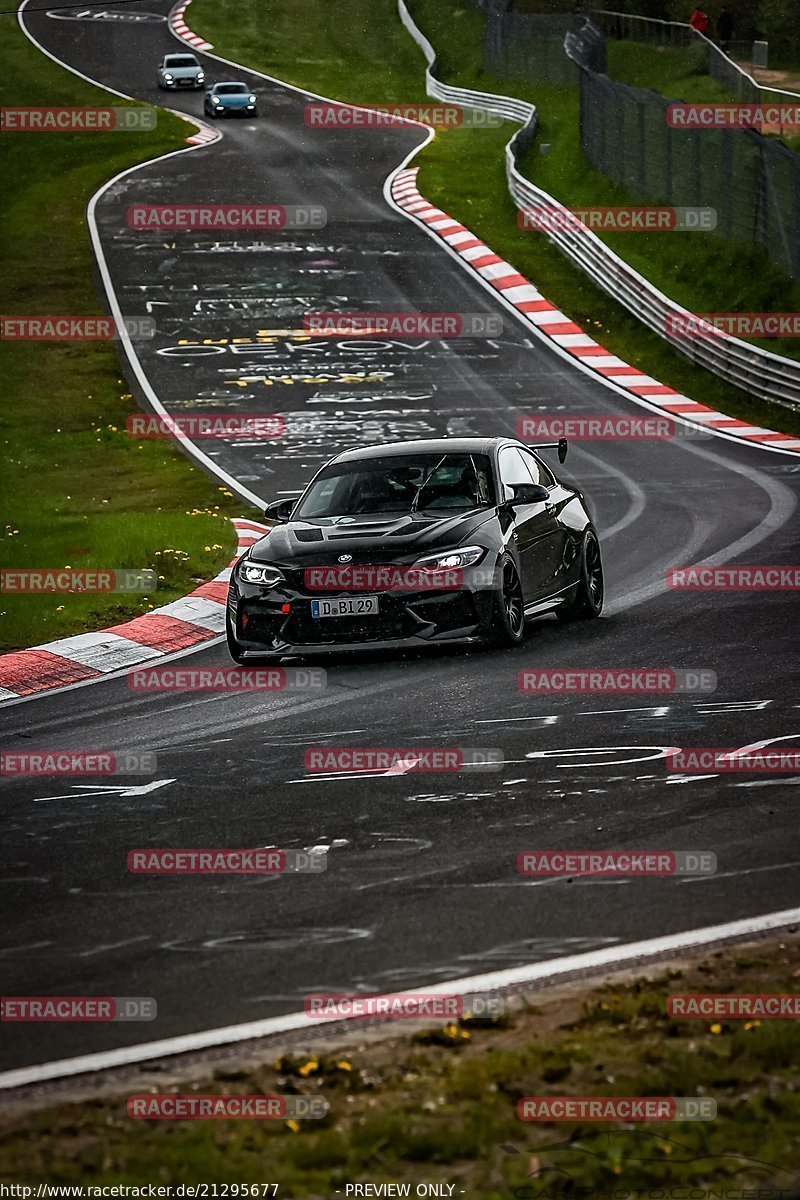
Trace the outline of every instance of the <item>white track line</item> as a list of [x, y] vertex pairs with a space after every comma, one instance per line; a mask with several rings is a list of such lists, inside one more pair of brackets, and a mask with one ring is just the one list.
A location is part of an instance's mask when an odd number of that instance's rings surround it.
[[[397, 993], [401, 996], [425, 992], [444, 995], [496, 990], [541, 980], [556, 980], [567, 973], [617, 967], [634, 961], [677, 952], [730, 939], [738, 939], [800, 923], [800, 907], [698, 929], [469, 977]], [[0, 1074], [0, 1091], [202, 1050], [302, 1029], [313, 1035], [315, 1028], [323, 1023], [340, 1022], [350, 1032], [358, 1027], [357, 1018], [310, 1018], [302, 1011], [283, 1016], [259, 1020], [18, 1069]]]
[[[125, 324], [121, 308], [111, 278], [96, 223], [95, 212], [97, 203], [114, 184], [129, 175], [181, 154], [187, 154], [203, 148], [203, 145], [191, 145], [146, 161], [120, 172], [108, 181], [90, 198], [87, 208], [87, 220], [93, 248], [111, 312], [119, 328], [121, 344], [139, 385], [155, 413], [169, 419], [169, 414], [147, 378]], [[264, 507], [264, 500], [242, 484], [216, 464], [212, 459], [190, 441], [181, 439], [180, 446], [205, 470], [223, 483], [248, 503], [259, 509]], [[29, 0], [23, 0], [17, 12], [18, 22], [23, 33], [40, 51], [58, 65], [92, 85], [123, 99], [131, 100], [135, 98], [110, 87], [88, 76], [60, 59], [42, 46], [28, 29], [22, 17]], [[181, 118], [196, 124], [187, 114], [179, 114]]]

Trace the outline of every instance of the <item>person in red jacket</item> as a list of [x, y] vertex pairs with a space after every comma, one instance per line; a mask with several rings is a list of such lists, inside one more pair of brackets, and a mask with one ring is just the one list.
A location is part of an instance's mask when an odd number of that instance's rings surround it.
[[690, 24], [693, 29], [702, 34], [706, 34], [708, 29], [709, 19], [707, 14], [699, 3], [690, 17]]

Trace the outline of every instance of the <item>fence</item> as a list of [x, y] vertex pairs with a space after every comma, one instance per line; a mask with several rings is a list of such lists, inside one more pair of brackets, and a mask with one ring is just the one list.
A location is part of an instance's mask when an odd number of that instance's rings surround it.
[[607, 10], [591, 10], [591, 20], [605, 35], [617, 40], [630, 40], [651, 45], [680, 47], [694, 45], [705, 47], [707, 54], [707, 72], [739, 100], [748, 103], [800, 102], [800, 94], [760, 84], [708, 37], [699, 33], [687, 24]]
[[486, 69], [508, 77], [559, 85], [578, 85], [578, 72], [575, 65], [564, 52], [564, 39], [568, 33], [577, 31], [582, 23], [581, 18], [570, 14], [539, 14], [505, 11], [494, 6], [485, 9], [484, 64]]
[[[717, 210], [717, 232], [728, 239], [759, 247], [775, 265], [796, 280], [800, 280], [800, 155], [752, 130], [670, 128], [667, 119], [669, 101], [652, 90], [636, 89], [591, 69], [589, 64], [598, 32], [589, 21], [584, 29], [567, 39], [566, 50], [580, 65], [580, 130], [583, 153], [593, 167], [638, 196], [680, 206], [712, 207]], [[624, 18], [628, 25], [642, 19]]]
[[[800, 361], [790, 360], [725, 334], [711, 338], [685, 338], [670, 332], [670, 318], [692, 318], [689, 312], [663, 294], [601, 241], [592, 231], [564, 222], [564, 229], [555, 229], [549, 236], [559, 249], [599, 286], [685, 356], [753, 396], [771, 400], [792, 409], [800, 408]], [[404, 0], [397, 0], [400, 20], [424, 53], [427, 63], [425, 78], [427, 94], [443, 101], [492, 111], [520, 123], [523, 127], [512, 136], [506, 147], [506, 173], [510, 195], [519, 208], [552, 213], [554, 209], [566, 214], [565, 207], [522, 175], [518, 167], [519, 157], [535, 140], [538, 117], [534, 106], [518, 99], [454, 87], [440, 83], [435, 74], [436, 56], [432, 46], [413, 20]]]

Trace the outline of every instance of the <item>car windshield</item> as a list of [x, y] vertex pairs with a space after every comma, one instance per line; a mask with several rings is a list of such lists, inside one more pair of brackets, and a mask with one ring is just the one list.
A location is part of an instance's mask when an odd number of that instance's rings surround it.
[[490, 462], [486, 455], [478, 454], [433, 453], [367, 459], [333, 464], [322, 471], [292, 515], [293, 519], [337, 518], [366, 513], [397, 513], [433, 510], [466, 510], [491, 506], [493, 493]]
[[164, 66], [174, 68], [189, 68], [198, 66], [197, 60], [190, 56], [170, 56], [165, 59]]
[[216, 94], [231, 95], [247, 93], [249, 90], [245, 84], [239, 83], [219, 84], [215, 89]]

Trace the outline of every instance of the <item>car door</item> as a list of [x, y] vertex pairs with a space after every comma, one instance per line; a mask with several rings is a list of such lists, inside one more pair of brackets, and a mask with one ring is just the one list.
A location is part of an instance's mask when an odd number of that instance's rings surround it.
[[543, 507], [539, 523], [540, 539], [537, 544], [537, 553], [542, 579], [542, 595], [548, 595], [560, 588], [563, 582], [558, 572], [563, 560], [567, 537], [566, 531], [560, 519], [560, 511], [571, 495], [558, 481], [546, 465], [527, 449], [521, 449], [521, 455], [535, 482], [548, 488], [551, 498]]
[[[553, 580], [559, 552], [558, 543], [558, 526], [553, 505], [543, 502], [516, 506], [513, 510], [514, 529], [513, 538], [519, 554], [525, 604], [534, 601], [553, 590]], [[540, 483], [535, 465], [528, 467], [527, 456], [515, 447], [507, 446], [500, 450], [498, 465], [502, 499], [512, 499], [514, 485]]]

